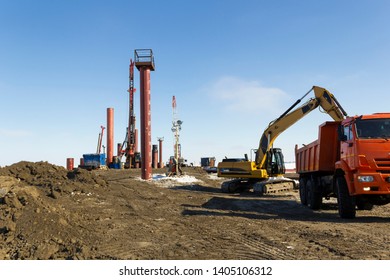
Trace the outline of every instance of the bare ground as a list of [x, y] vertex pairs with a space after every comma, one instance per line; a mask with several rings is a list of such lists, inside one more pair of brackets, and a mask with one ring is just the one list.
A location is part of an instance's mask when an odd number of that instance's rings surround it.
[[[68, 172], [63, 168], [44, 162], [21, 162], [0, 169], [0, 259], [269, 259], [284, 260], [333, 259], [390, 259], [390, 237], [389, 233], [390, 205], [375, 207], [370, 211], [358, 211], [356, 220], [343, 220], [338, 217], [336, 200], [325, 201], [323, 209], [314, 211], [302, 206], [297, 191], [276, 195], [256, 196], [252, 193], [226, 194], [220, 191], [221, 180], [197, 168], [188, 168], [184, 170], [191, 180], [140, 180], [140, 170], [102, 170], [90, 172], [83, 170]], [[155, 174], [162, 174], [166, 170], [154, 170]]]

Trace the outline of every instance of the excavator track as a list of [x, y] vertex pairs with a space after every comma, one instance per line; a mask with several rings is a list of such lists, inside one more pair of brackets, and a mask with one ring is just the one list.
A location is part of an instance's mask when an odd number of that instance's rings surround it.
[[298, 188], [298, 184], [295, 180], [287, 178], [281, 178], [277, 177], [277, 178], [272, 177], [265, 181], [259, 182], [256, 183], [253, 187], [253, 192], [259, 195], [268, 194], [274, 194], [288, 192]]
[[221, 188], [222, 192], [227, 193], [237, 193], [244, 192], [249, 190], [253, 184], [253, 182], [247, 180], [236, 179], [232, 180], [226, 181], [221, 184]]
[[237, 179], [226, 181], [222, 183], [221, 188], [222, 192], [229, 193], [237, 193], [248, 191], [253, 188], [253, 192], [258, 195], [269, 194], [274, 194], [288, 192], [298, 188], [298, 184], [295, 180], [283, 177], [272, 177], [265, 180], [249, 180]]

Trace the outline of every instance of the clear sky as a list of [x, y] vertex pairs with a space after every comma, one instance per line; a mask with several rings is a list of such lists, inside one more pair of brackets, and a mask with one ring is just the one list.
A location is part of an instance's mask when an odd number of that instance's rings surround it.
[[[100, 125], [106, 125], [106, 108], [113, 107], [115, 114], [115, 143], [124, 141], [128, 117], [128, 66], [135, 49], [150, 48], [154, 51], [156, 70], [151, 75], [152, 143], [157, 144], [157, 137], [164, 137], [163, 157], [165, 161], [173, 154], [172, 116], [171, 97], [176, 95], [178, 116], [183, 122], [181, 134], [182, 155], [190, 162], [199, 163], [201, 157], [215, 156], [219, 162], [224, 156], [241, 157], [257, 146], [262, 132], [272, 120], [276, 118], [314, 85], [325, 87], [336, 96], [350, 116], [389, 111], [388, 83], [390, 75], [390, 1], [384, 0], [309, 0], [241, 0], [136, 1], [64, 0], [0, 0], [0, 167], [23, 160], [44, 161], [64, 166], [68, 157], [74, 157], [76, 164], [83, 153], [95, 153]], [[294, 144], [308, 143], [316, 139], [318, 125], [331, 118], [316, 110], [278, 137], [274, 145], [283, 148], [286, 161], [294, 161]], [[139, 125], [139, 91], [137, 91], [135, 107]], [[139, 89], [139, 72], [135, 72], [135, 87]]]

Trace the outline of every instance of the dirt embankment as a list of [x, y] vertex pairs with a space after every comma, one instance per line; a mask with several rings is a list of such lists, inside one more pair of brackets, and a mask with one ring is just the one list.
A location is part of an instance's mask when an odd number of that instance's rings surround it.
[[107, 185], [106, 181], [93, 173], [80, 169], [69, 172], [64, 168], [44, 162], [21, 162], [0, 169], [0, 238], [0, 259], [37, 259], [62, 258], [71, 258], [81, 251], [82, 245], [77, 242], [77, 234], [67, 222], [74, 215], [74, 223], [77, 224], [78, 213], [69, 213], [62, 210], [67, 199], [77, 196], [88, 196], [94, 188], [104, 189]]
[[390, 206], [375, 207], [372, 211], [359, 211], [355, 220], [343, 220], [338, 217], [337, 205], [334, 200], [325, 201], [323, 209], [314, 211], [302, 206], [297, 192], [259, 197], [252, 193], [232, 194], [222, 193], [220, 189], [221, 180], [197, 168], [185, 168], [187, 176], [171, 179], [164, 177], [164, 170], [154, 170], [154, 179], [149, 181], [140, 180], [140, 170], [102, 170], [96, 171], [76, 170], [69, 172], [63, 168], [44, 162], [21, 162], [0, 169], [0, 259], [390, 259], [390, 238], [388, 233]]

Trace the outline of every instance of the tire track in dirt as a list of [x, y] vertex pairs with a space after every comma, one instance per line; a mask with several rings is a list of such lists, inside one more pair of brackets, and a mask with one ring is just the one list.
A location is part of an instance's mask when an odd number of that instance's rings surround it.
[[[339, 224], [338, 227], [344, 238], [343, 239], [350, 243], [361, 244], [361, 251], [364, 252], [365, 259], [390, 259], [390, 238], [388, 234], [384, 234], [382, 227], [377, 227], [381, 229], [378, 231], [376, 225], [375, 227], [376, 222], [372, 223], [365, 223], [357, 222], [359, 218], [357, 220], [350, 223], [344, 224]], [[344, 250], [348, 256], [355, 259], [357, 258], [361, 258], [360, 254], [356, 250], [351, 252], [350, 248], [345, 248]], [[378, 220], [377, 218], [365, 217], [360, 217], [364, 220], [369, 220], [374, 221]]]
[[128, 242], [126, 247], [123, 242], [119, 242], [111, 240], [106, 244], [98, 246], [99, 253], [106, 259], [119, 259], [117, 260], [126, 259], [137, 259], [144, 258], [145, 252], [151, 251], [152, 242]]
[[[258, 259], [265, 260], [294, 260], [295, 258], [293, 254], [287, 251], [289, 249], [283, 244], [279, 244], [263, 236], [253, 236], [237, 234], [236, 232], [231, 232], [227, 234], [229, 234], [232, 236], [227, 245], [223, 246], [219, 249], [219, 255], [225, 256], [229, 259], [254, 260]], [[281, 249], [282, 247], [286, 247], [286, 249]]]
[[279, 260], [291, 260], [295, 259], [293, 255], [288, 252], [283, 250], [279, 248], [269, 240], [265, 239], [262, 237], [251, 236], [247, 236], [239, 239], [241, 245], [242, 250], [238, 250], [238, 255], [240, 259], [256, 259]]

